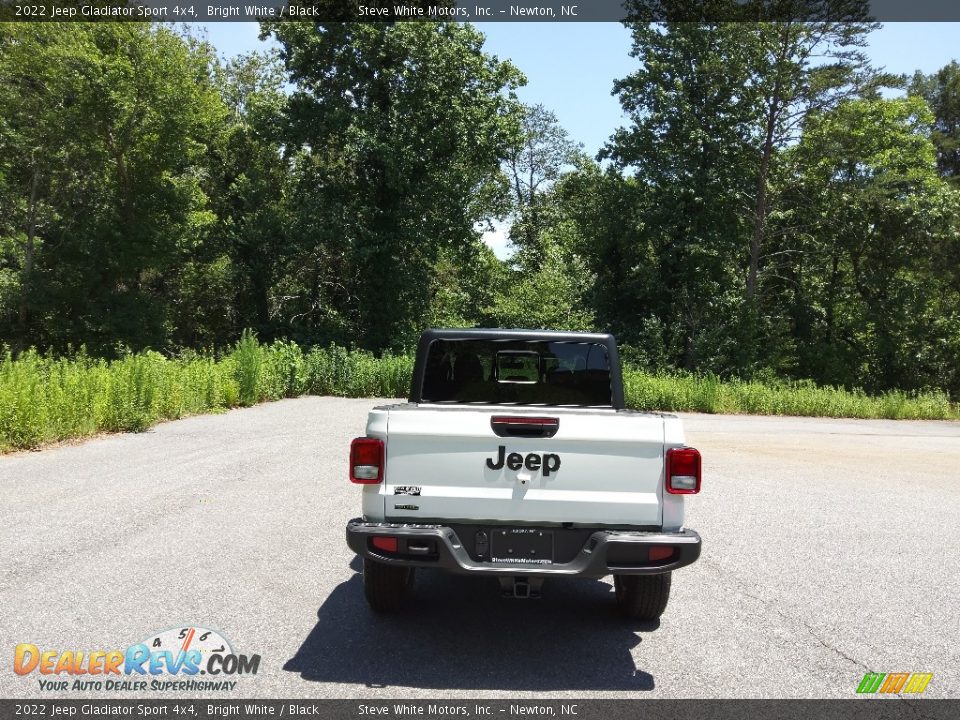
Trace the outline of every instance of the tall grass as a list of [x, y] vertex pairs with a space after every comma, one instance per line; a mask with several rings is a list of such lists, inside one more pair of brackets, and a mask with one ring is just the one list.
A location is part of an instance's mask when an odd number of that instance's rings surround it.
[[168, 358], [156, 352], [133, 353], [112, 361], [88, 358], [83, 352], [71, 358], [49, 358], [28, 350], [15, 359], [8, 351], [0, 363], [0, 452], [33, 448], [45, 443], [93, 435], [101, 432], [142, 431], [160, 421], [308, 394], [354, 397], [402, 397], [408, 393], [413, 360], [405, 356], [384, 355], [378, 358], [369, 353], [336, 347], [318, 348], [305, 352], [294, 343], [280, 341], [261, 345], [254, 335], [247, 332], [230, 352], [220, 357], [187, 353], [178, 358]]
[[864, 418], [909, 419], [960, 419], [960, 408], [951, 403], [947, 393], [936, 391], [916, 393], [893, 391], [872, 397], [858, 389], [850, 390], [827, 386], [818, 386], [811, 381], [723, 381], [712, 375], [668, 374], [655, 375], [628, 369], [624, 374], [624, 386], [627, 406], [643, 410], [664, 410], [713, 413]]
[[[129, 354], [112, 361], [90, 358], [82, 352], [71, 357], [51, 358], [29, 350], [15, 359], [8, 351], [0, 363], [0, 451], [33, 448], [45, 443], [115, 431], [141, 431], [160, 421], [307, 394], [352, 397], [404, 397], [408, 393], [414, 358], [388, 354], [378, 357], [366, 352], [333, 346], [304, 350], [292, 342], [260, 343], [252, 333], [245, 333], [235, 347], [222, 356], [188, 353], [172, 359], [155, 352]], [[655, 375], [629, 368], [623, 373], [627, 404], [634, 409], [867, 418], [922, 419], [958, 419], [960, 412], [943, 392], [911, 394], [896, 391], [877, 396], [804, 382], [722, 381], [712, 375]]]

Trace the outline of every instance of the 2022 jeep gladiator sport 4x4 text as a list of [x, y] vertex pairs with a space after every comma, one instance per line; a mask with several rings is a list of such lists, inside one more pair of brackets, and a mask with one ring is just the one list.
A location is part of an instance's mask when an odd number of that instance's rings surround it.
[[684, 445], [681, 423], [675, 416], [626, 410], [616, 343], [612, 335], [569, 332], [476, 329], [426, 331], [419, 341], [409, 402], [371, 409], [364, 437], [353, 440], [350, 455], [350, 480], [362, 485], [362, 517], [347, 523], [348, 546], [363, 558], [365, 595], [374, 611], [398, 609], [411, 591], [415, 567], [436, 567], [457, 573], [496, 576], [505, 593], [520, 597], [537, 597], [544, 578], [565, 575], [599, 578], [613, 574], [618, 608], [629, 618], [652, 620], [662, 615], [668, 601], [672, 571], [696, 561], [702, 548], [699, 534], [683, 526], [683, 499], [701, 488], [701, 460], [698, 451]]

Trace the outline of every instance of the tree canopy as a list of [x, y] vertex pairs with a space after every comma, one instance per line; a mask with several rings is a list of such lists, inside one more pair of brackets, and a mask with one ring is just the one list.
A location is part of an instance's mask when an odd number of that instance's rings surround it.
[[[939, 388], [960, 396], [960, 70], [955, 60], [933, 74], [900, 79], [872, 66], [863, 48], [872, 29], [859, 0], [845, 2], [849, 22], [770, 22], [761, 4], [717, 0], [712, 22], [641, 22], [649, 8], [689, 20], [689, 2], [635, 3], [631, 74], [611, 81], [627, 118], [596, 159], [586, 156], [549, 107], [521, 104], [522, 69], [485, 51], [483, 33], [466, 23], [262, 23], [278, 49], [224, 60], [188, 30], [139, 23], [0, 24], [0, 342], [18, 351], [31, 346], [57, 353], [82, 345], [98, 356], [147, 347], [169, 353], [227, 346], [249, 327], [264, 339], [289, 338], [310, 346], [337, 342], [378, 352], [409, 349], [423, 327], [488, 325], [612, 330], [631, 361], [652, 370], [686, 370], [731, 376], [800, 378], [873, 390]], [[507, 233], [511, 255], [499, 259], [481, 239], [495, 223]], [[724, 8], [735, 22], [717, 22]]]

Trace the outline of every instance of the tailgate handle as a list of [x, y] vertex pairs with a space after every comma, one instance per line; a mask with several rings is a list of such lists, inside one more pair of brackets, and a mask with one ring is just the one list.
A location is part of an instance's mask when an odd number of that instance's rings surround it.
[[495, 434], [501, 437], [552, 438], [559, 430], [559, 419], [548, 417], [500, 416], [492, 416], [491, 421], [491, 426]]

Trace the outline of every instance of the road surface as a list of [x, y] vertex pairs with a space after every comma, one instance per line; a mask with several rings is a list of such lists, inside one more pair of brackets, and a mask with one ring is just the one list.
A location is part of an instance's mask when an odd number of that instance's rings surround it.
[[344, 524], [359, 511], [359, 490], [345, 479], [349, 439], [363, 431], [367, 410], [379, 401], [310, 397], [163, 424], [143, 434], [114, 435], [67, 446], [0, 457], [0, 653], [0, 697], [126, 697], [118, 692], [40, 692], [37, 672], [21, 677], [11, 672], [14, 646], [23, 642], [58, 651], [123, 649], [169, 627], [196, 626], [220, 630], [237, 652], [261, 655], [260, 671], [228, 692], [186, 693], [188, 697], [438, 698], [443, 697], [851, 697], [864, 672], [933, 672], [928, 697], [960, 697], [960, 423], [872, 421], [685, 415], [688, 441], [704, 453], [704, 491], [688, 502], [687, 522], [704, 540], [701, 561], [676, 573], [670, 605], [659, 623], [630, 625], [616, 618], [610, 582], [571, 579], [548, 582], [542, 601], [501, 599], [496, 581], [420, 572], [415, 602], [401, 617], [372, 616], [364, 602], [358, 564], [344, 543]]

